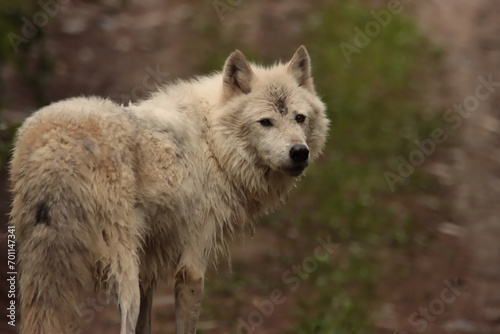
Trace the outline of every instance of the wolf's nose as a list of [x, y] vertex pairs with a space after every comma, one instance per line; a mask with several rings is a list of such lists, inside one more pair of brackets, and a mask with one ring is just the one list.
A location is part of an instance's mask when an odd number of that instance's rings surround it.
[[295, 162], [303, 162], [307, 160], [309, 155], [309, 151], [307, 147], [305, 145], [299, 144], [295, 144], [290, 150], [290, 158]]

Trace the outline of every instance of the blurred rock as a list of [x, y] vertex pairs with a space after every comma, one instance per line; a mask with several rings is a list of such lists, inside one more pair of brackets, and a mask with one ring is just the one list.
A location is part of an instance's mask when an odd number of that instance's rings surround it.
[[454, 175], [453, 176], [452, 166], [442, 163], [431, 163], [427, 168], [428, 172], [432, 174], [438, 178], [440, 183], [446, 186], [450, 186], [455, 184], [456, 182]]
[[482, 115], [482, 116], [479, 121], [479, 124], [485, 129], [494, 133], [500, 133], [500, 121], [495, 117], [485, 114], [487, 115]]
[[377, 327], [392, 330], [396, 330], [398, 327], [398, 320], [394, 304], [390, 303], [385, 303], [377, 310], [373, 313], [371, 317], [373, 321]]
[[463, 319], [454, 319], [444, 323], [442, 327], [446, 331], [452, 333], [458, 332], [463, 333], [484, 333], [488, 332], [488, 328], [483, 325], [475, 323], [469, 320]]
[[466, 229], [462, 227], [452, 223], [448, 222], [444, 222], [440, 224], [439, 224], [437, 228], [439, 232], [449, 235], [457, 237], [462, 238], [466, 235]]

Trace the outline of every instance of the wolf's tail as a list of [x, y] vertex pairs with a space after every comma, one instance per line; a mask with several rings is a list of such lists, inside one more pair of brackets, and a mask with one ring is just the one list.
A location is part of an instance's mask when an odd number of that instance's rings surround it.
[[82, 206], [82, 192], [75, 187], [75, 176], [64, 170], [64, 166], [54, 167], [45, 171], [27, 170], [32, 168], [25, 165], [22, 169], [13, 168], [11, 177], [14, 196], [11, 217], [11, 225], [14, 225], [18, 249], [19, 291], [21, 310], [20, 334], [59, 334], [72, 333], [79, 328], [80, 320], [79, 305], [82, 299], [82, 294], [92, 281], [90, 266], [93, 241], [87, 218], [87, 213]]
[[71, 333], [80, 326], [80, 316], [78, 306], [82, 298], [81, 294], [91, 281], [89, 266], [89, 251], [85, 243], [85, 238], [78, 234], [78, 229], [72, 228], [77, 224], [81, 224], [70, 208], [74, 208], [76, 204], [62, 198], [53, 201], [47, 200], [36, 203], [34, 207], [29, 208], [24, 212], [25, 219], [16, 223], [16, 230], [20, 230], [18, 255], [20, 272], [19, 289], [21, 308], [21, 333], [30, 334], [56, 334]]

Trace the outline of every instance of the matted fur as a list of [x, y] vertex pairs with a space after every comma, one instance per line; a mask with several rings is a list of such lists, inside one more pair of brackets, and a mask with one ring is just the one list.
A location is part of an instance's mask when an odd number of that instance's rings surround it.
[[[138, 317], [137, 333], [149, 333], [150, 298], [157, 279], [176, 279], [177, 333], [194, 333], [200, 307], [204, 273], [211, 257], [227, 250], [226, 242], [237, 230], [251, 225], [258, 215], [273, 209], [283, 202], [307, 162], [298, 167], [290, 158], [290, 148], [298, 143], [309, 149], [309, 161], [316, 159], [324, 146], [328, 125], [324, 105], [316, 95], [310, 74], [309, 57], [305, 48], [300, 47], [290, 62], [266, 68], [248, 63], [241, 52], [236, 51], [228, 58], [222, 73], [166, 86], [147, 100], [125, 107], [97, 97], [67, 99], [43, 108], [28, 118], [19, 131], [11, 165], [11, 179], [14, 198], [11, 217], [19, 242], [20, 287], [22, 314], [21, 333], [64, 333], [69, 323], [78, 322], [80, 298], [85, 288], [93, 284], [117, 297], [122, 315], [122, 334], [134, 333]], [[273, 126], [263, 126], [262, 119], [269, 119]], [[297, 121], [298, 113], [306, 117], [304, 122]]]

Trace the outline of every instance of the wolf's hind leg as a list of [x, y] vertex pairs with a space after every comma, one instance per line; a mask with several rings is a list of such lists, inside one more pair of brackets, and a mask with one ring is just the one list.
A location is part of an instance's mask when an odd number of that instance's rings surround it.
[[135, 329], [139, 314], [140, 310], [140, 299], [135, 295], [135, 291], [131, 291], [131, 294], [124, 294], [122, 293], [119, 299], [121, 318], [121, 327], [120, 334], [136, 334]]
[[176, 334], [194, 334], [196, 331], [196, 327], [201, 308], [202, 296], [204, 285], [204, 272], [201, 270], [184, 264], [177, 272], [175, 276], [176, 324]]
[[135, 334], [135, 330], [140, 310], [140, 298], [139, 275], [137, 254], [133, 251], [121, 245], [115, 248], [115, 252], [111, 266], [112, 268], [112, 275], [116, 283], [121, 319], [121, 327], [120, 334]]
[[149, 290], [145, 292], [141, 288], [140, 311], [139, 316], [136, 327], [136, 334], [151, 334], [151, 327], [152, 309], [153, 293], [153, 289], [149, 289]]

